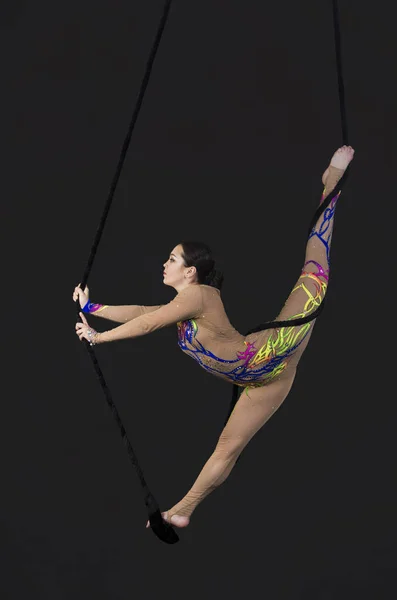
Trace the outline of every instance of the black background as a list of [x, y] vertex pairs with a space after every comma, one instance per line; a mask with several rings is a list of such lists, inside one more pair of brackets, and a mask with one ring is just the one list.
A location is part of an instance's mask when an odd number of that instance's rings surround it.
[[[340, 2], [340, 22], [350, 144], [357, 150], [348, 182], [338, 204], [331, 256], [331, 277], [326, 308], [318, 322], [287, 401], [248, 446], [229, 479], [198, 507], [177, 545], [167, 547], [145, 528], [146, 513], [141, 490], [89, 359], [74, 333], [73, 286], [81, 279], [109, 189], [163, 7], [163, 1], [36, 2], [17, 0], [1, 7], [3, 296], [3, 387], [0, 432], [1, 467], [0, 518], [0, 598], [123, 600], [129, 598], [268, 598], [272, 600], [396, 598], [396, 408], [394, 382], [394, 289], [396, 65], [397, 43], [389, 2]], [[322, 191], [321, 176], [341, 138], [331, 1], [308, 0], [267, 3], [256, 0], [174, 1], [89, 283], [92, 301], [114, 304], [156, 304], [170, 301], [175, 291], [162, 285], [162, 262], [181, 239], [199, 239], [209, 243], [226, 278], [221, 295], [233, 325], [242, 332], [277, 316], [303, 265], [307, 228]], [[174, 326], [142, 338], [99, 347], [96, 352], [112, 394], [151, 488], [164, 511], [185, 495], [214, 447], [230, 402], [231, 386], [209, 375], [178, 350]], [[109, 324], [93, 320], [100, 330]]]

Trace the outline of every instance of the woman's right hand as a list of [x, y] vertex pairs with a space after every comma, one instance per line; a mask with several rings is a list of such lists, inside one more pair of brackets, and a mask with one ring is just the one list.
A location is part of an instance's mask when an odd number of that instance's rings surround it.
[[75, 301], [79, 300], [80, 306], [82, 308], [86, 305], [89, 299], [89, 290], [87, 286], [86, 286], [84, 292], [81, 288], [79, 283], [75, 288], [73, 294], [73, 301]]

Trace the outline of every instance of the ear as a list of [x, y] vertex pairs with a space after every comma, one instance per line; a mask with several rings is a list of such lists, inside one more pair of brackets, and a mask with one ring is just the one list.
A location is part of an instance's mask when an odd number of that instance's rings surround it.
[[185, 275], [190, 278], [194, 277], [196, 275], [197, 271], [196, 267], [192, 266], [190, 268], [189, 266], [185, 274]]

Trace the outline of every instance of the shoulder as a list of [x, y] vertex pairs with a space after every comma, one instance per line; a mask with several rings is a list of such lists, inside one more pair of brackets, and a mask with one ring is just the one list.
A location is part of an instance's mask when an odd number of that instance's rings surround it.
[[202, 295], [202, 286], [197, 284], [193, 284], [189, 285], [179, 292], [177, 294], [175, 298], [184, 297], [197, 297]]
[[177, 294], [172, 301], [174, 303], [193, 303], [199, 305], [201, 305], [203, 301], [203, 292], [200, 285], [190, 285], [179, 292]]

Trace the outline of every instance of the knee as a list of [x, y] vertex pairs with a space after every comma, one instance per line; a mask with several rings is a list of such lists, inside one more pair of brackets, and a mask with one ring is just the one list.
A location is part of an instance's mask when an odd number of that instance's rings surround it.
[[236, 460], [244, 448], [246, 444], [242, 437], [229, 436], [226, 434], [222, 434], [219, 439], [215, 451], [216, 456], [225, 460]]

